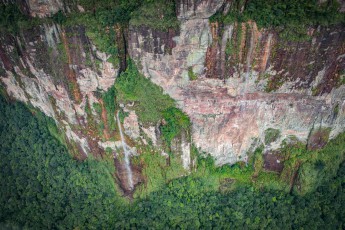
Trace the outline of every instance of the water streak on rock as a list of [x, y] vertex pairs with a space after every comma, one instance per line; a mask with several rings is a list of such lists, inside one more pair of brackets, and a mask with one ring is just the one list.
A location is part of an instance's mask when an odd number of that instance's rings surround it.
[[129, 156], [130, 158], [130, 150], [129, 150], [124, 138], [120, 121], [119, 116], [119, 112], [117, 112], [116, 118], [120, 134], [121, 138], [122, 145], [124, 153], [124, 161], [127, 173], [128, 185], [128, 187], [132, 190], [134, 186], [133, 185], [133, 180], [132, 169], [131, 171]]

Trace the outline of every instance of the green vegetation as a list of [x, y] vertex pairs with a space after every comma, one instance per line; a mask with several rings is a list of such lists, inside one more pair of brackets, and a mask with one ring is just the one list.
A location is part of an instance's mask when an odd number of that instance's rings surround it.
[[238, 188], [231, 192], [223, 194], [209, 189], [209, 184], [203, 179], [194, 179], [190, 177], [185, 177], [171, 182], [162, 190], [152, 193], [150, 197], [135, 204], [120, 221], [116, 223], [115, 228], [139, 228], [145, 226], [149, 226], [156, 229], [170, 228], [189, 229], [195, 229], [199, 228], [206, 229], [218, 228], [235, 229], [299, 229], [303, 228], [308, 229], [341, 229], [344, 225], [344, 221], [345, 213], [342, 207], [345, 201], [344, 185], [345, 173], [345, 166], [343, 165], [337, 176], [324, 186], [320, 187], [316, 192], [305, 197], [300, 197], [277, 191], [265, 190], [255, 190], [247, 186]]
[[[89, 158], [81, 162], [74, 159], [68, 154], [66, 141], [52, 120], [33, 109], [29, 109], [20, 103], [10, 103], [0, 96], [0, 211], [0, 228], [22, 227], [33, 229], [110, 229], [151, 228], [210, 229], [214, 228], [239, 229], [277, 228], [312, 229], [345, 229], [345, 212], [343, 207], [345, 203], [345, 133], [332, 140], [322, 150], [309, 150], [300, 143], [288, 144], [280, 152], [284, 166], [282, 173], [266, 171], [261, 147], [252, 153], [248, 163], [240, 162], [231, 166], [216, 167], [213, 158], [204, 154], [199, 154], [196, 148], [192, 146], [193, 165], [190, 173], [183, 169], [180, 158], [170, 153], [167, 157], [151, 146], [137, 146], [141, 154], [132, 158], [134, 166], [141, 167], [145, 183], [136, 188], [133, 201], [130, 205], [117, 193], [114, 181], [114, 171], [111, 149], [107, 149], [104, 159]], [[144, 25], [163, 30], [178, 26], [174, 12], [174, 3], [160, 0], [112, 1], [79, 0], [78, 3], [84, 6], [86, 13], [64, 15], [61, 11], [49, 19], [64, 26], [85, 25], [88, 35], [99, 49], [115, 57], [119, 53], [116, 41], [116, 30], [131, 23], [137, 26]], [[119, 103], [132, 104], [141, 122], [145, 125], [161, 124], [160, 129], [163, 141], [169, 147], [175, 138], [190, 137], [190, 120], [182, 111], [174, 107], [175, 103], [161, 88], [139, 73], [133, 63], [129, 62], [128, 69], [118, 77], [114, 86], [101, 96], [107, 113], [107, 123], [111, 131], [115, 129], [114, 116]], [[343, 21], [343, 15], [334, 12], [338, 4], [331, 0], [316, 9], [316, 1], [274, 0], [249, 1], [241, 14], [240, 9], [245, 1], [236, 0], [228, 16], [217, 15], [213, 18], [224, 22], [256, 20], [260, 27], [280, 28], [288, 38], [297, 39], [304, 38], [306, 26], [319, 24], [328, 25]], [[10, 33], [17, 33], [22, 26], [34, 25], [42, 19], [26, 19], [14, 5], [1, 5], [0, 26]], [[269, 129], [265, 133], [265, 143], [269, 144], [280, 136], [279, 130]], [[229, 42], [226, 51], [227, 55], [237, 55], [238, 48]], [[92, 119], [92, 111], [88, 101], [85, 108], [88, 118]], [[244, 33], [239, 28], [236, 35], [238, 46]], [[102, 114], [102, 105], [95, 103], [93, 107], [98, 114]], [[190, 67], [188, 74], [191, 81], [197, 78]], [[121, 122], [127, 114], [120, 110]], [[102, 120], [99, 125], [103, 131], [105, 125]], [[280, 83], [272, 81], [271, 88]]]
[[30, 28], [34, 25], [36, 25], [38, 20], [34, 19], [36, 18], [31, 18], [23, 14], [17, 4], [11, 4], [13, 3], [6, 4], [0, 3], [0, 31], [15, 34], [19, 33], [20, 29]]
[[175, 1], [169, 0], [168, 1], [164, 0], [155, 0], [153, 1], [148, 1], [148, 3], [144, 4], [137, 10], [132, 13], [131, 25], [138, 26], [144, 25], [153, 28], [161, 30], [166, 30], [170, 28], [178, 28], [179, 22], [177, 19], [175, 11]]
[[110, 55], [108, 61], [118, 65], [117, 54], [118, 56], [118, 49], [116, 41], [116, 35], [115, 28], [114, 24], [110, 24], [111, 22], [106, 20], [108, 19], [105, 16], [103, 11], [101, 12], [97, 11], [97, 14], [93, 14], [88, 12], [84, 13], [74, 13], [67, 15], [65, 20], [64, 20], [62, 25], [67, 26], [74, 26], [81, 25], [85, 27], [87, 35], [95, 45], [97, 49]]
[[[305, 196], [300, 196], [294, 193], [289, 193], [287, 183], [283, 181], [282, 175], [263, 171], [262, 166], [263, 162], [261, 150], [256, 151], [247, 166], [240, 164], [216, 168], [211, 157], [199, 157], [196, 169], [188, 176], [166, 182], [164, 175], [166, 164], [163, 157], [157, 158], [156, 154], [145, 154], [146, 162], [152, 162], [153, 166], [147, 166], [151, 169], [145, 172], [148, 177], [148, 188], [150, 192], [143, 200], [137, 200], [126, 213], [124, 217], [115, 224], [116, 228], [139, 228], [143, 226], [148, 226], [159, 229], [170, 228], [192, 229], [197, 228], [207, 229], [212, 228], [251, 229], [266, 228], [271, 229], [281, 228], [286, 229], [295, 228], [318, 229], [316, 228], [336, 229], [343, 228], [345, 213], [342, 207], [345, 202], [345, 166], [344, 162], [345, 148], [345, 136], [343, 133], [322, 150], [316, 151], [308, 151], [300, 146], [290, 147], [283, 150], [290, 160], [285, 163], [288, 169], [290, 162], [304, 160], [305, 165], [299, 173], [299, 179], [304, 177], [304, 167], [308, 168], [312, 163], [312, 170], [325, 170], [318, 182]], [[301, 182], [298, 187], [310, 186]], [[317, 181], [311, 180], [312, 184]]]
[[[335, 139], [330, 141], [322, 150], [308, 150], [305, 145], [297, 142], [292, 145], [290, 144], [280, 150], [284, 167], [283, 171], [279, 174], [275, 172], [266, 171], [264, 168], [264, 161], [262, 153], [262, 147], [257, 149], [254, 153], [251, 154], [248, 163], [240, 162], [231, 166], [227, 165], [220, 167], [215, 166], [213, 158], [207, 155], [199, 154], [195, 147], [192, 148], [192, 155], [197, 158], [197, 162], [189, 177], [197, 179], [208, 180], [209, 185], [214, 192], [223, 187], [230, 191], [242, 186], [249, 186], [254, 189], [271, 189], [279, 191], [289, 192], [293, 190], [294, 194], [308, 194], [313, 192], [317, 188], [335, 176], [341, 164], [345, 159], [345, 132]], [[144, 162], [152, 162], [153, 165], [145, 164], [144, 168], [148, 167], [154, 170], [145, 174], [149, 181], [156, 181], [156, 178], [165, 177], [164, 172], [167, 168], [162, 157], [151, 152], [148, 156], [150, 158], [145, 158]], [[153, 190], [148, 183], [145, 187], [146, 192]], [[231, 184], [226, 185], [225, 181], [231, 181]], [[179, 174], [183, 175], [184, 171], [180, 170]], [[160, 180], [159, 185], [164, 182]], [[153, 162], [162, 162], [157, 164]]]
[[280, 136], [280, 130], [271, 128], [270, 128], [266, 130], [265, 131], [265, 144], [268, 145], [273, 142], [277, 140]]
[[173, 107], [169, 108], [163, 112], [164, 123], [161, 127], [161, 132], [163, 136], [163, 139], [167, 142], [168, 146], [170, 146], [172, 140], [183, 132], [188, 134], [186, 135], [188, 135], [191, 124], [188, 116], [178, 109]]
[[121, 56], [125, 45], [121, 44], [122, 34], [121, 34], [128, 26], [130, 20], [133, 25], [142, 25], [144, 24], [151, 27], [164, 30], [170, 28], [178, 26], [177, 19], [175, 13], [173, 2], [168, 2], [160, 0], [147, 0], [143, 1], [135, 0], [123, 0], [115, 1], [109, 0], [101, 1], [79, 0], [78, 3], [84, 7], [85, 13], [76, 12], [76, 13], [67, 14], [65, 18], [59, 13], [53, 16], [55, 22], [59, 22], [66, 26], [81, 25], [85, 26], [87, 35], [100, 51], [104, 52], [110, 55], [109, 61], [115, 64], [119, 62], [118, 58], [126, 58]]
[[154, 124], [158, 123], [163, 117], [163, 112], [172, 107], [174, 107], [174, 101], [168, 95], [164, 94], [162, 89], [158, 86], [154, 84], [148, 79], [138, 72], [134, 64], [135, 63], [130, 62], [127, 70], [120, 75], [115, 82], [115, 86], [117, 94], [117, 99], [119, 103], [134, 103], [133, 105], [139, 120], [145, 124], [151, 123]]
[[211, 19], [211, 21], [221, 21], [225, 23], [241, 22], [245, 22], [249, 20], [254, 20], [260, 28], [274, 28], [278, 30], [282, 38], [289, 40], [304, 40], [308, 38], [307, 33], [307, 27], [311, 26], [320, 25], [327, 26], [345, 22], [345, 14], [338, 11], [339, 7], [338, 1], [334, 0], [330, 0], [320, 4], [318, 0], [306, 0], [302, 1], [296, 0], [253, 0], [247, 1], [241, 0], [237, 0], [232, 3], [229, 13], [225, 16], [220, 13], [215, 14]]
[[330, 179], [335, 176], [341, 164], [345, 159], [345, 133], [339, 135], [336, 139], [331, 140], [323, 149], [319, 150], [308, 150], [304, 147], [300, 146], [293, 148], [288, 148], [285, 150], [289, 158], [285, 163], [285, 165], [295, 165], [298, 161], [301, 165], [301, 166], [298, 172], [298, 180], [299, 186], [295, 188], [295, 191], [304, 194], [314, 190]]
[[115, 115], [115, 111], [116, 107], [115, 102], [115, 89], [114, 87], [110, 87], [107, 92], [105, 92], [102, 96], [102, 97], [107, 114], [107, 120], [109, 127], [111, 131], [115, 130], [116, 125], [114, 117]]
[[168, 159], [166, 156], [162, 156], [159, 151], [154, 150], [151, 146], [138, 146], [138, 150], [142, 153], [138, 156], [133, 157], [134, 164], [142, 165], [143, 170], [142, 172], [145, 179], [145, 183], [140, 185], [137, 188], [135, 192], [134, 197], [139, 198], [143, 198], [149, 196], [152, 192], [161, 190], [163, 188], [172, 180], [180, 177], [187, 174], [187, 173], [183, 168], [180, 158], [178, 156], [170, 155]]
[[98, 114], [101, 114], [102, 112], [102, 108], [100, 104], [98, 103], [93, 103], [93, 107]]
[[[87, 117], [87, 125], [89, 129], [88, 133], [91, 135], [90, 133], [95, 134], [91, 132], [94, 131], [96, 131], [99, 136], [102, 137], [103, 136], [104, 124], [103, 120], [99, 117], [99, 122], [96, 122], [94, 115], [91, 110], [90, 104], [87, 96], [86, 98], [85, 110]], [[93, 107], [99, 116], [101, 116], [102, 112], [102, 110], [100, 104], [96, 103], [93, 103]]]
[[3, 29], [7, 29], [9, 32], [13, 33], [17, 32], [18, 28], [16, 23], [13, 24], [11, 22], [19, 20], [23, 18], [23, 16], [20, 11], [17, 5], [12, 4], [8, 5], [1, 4], [0, 7], [0, 13], [1, 11], [0, 18], [0, 27], [3, 31]]
[[198, 77], [194, 72], [192, 67], [189, 67], [188, 70], [188, 74], [189, 80], [194, 81], [192, 80], [197, 80], [198, 78]]
[[119, 111], [119, 118], [121, 123], [123, 123], [125, 118], [129, 115], [129, 112], [124, 112], [121, 108]]
[[265, 92], [269, 93], [280, 88], [284, 83], [285, 82], [285, 78], [278, 75], [279, 76], [270, 76], [269, 74], [265, 74], [264, 78], [268, 78], [267, 83], [264, 90], [265, 90]]
[[146, 4], [153, 1], [151, 0], [115, 0], [117, 1], [111, 0], [104, 0], [100, 1], [94, 0], [77, 0], [79, 4], [83, 7], [86, 13], [91, 13], [94, 15], [98, 14], [103, 15], [104, 21], [106, 21], [110, 24], [118, 23], [125, 24], [129, 22], [132, 12], [137, 9], [143, 4]]
[[[118, 64], [117, 56], [119, 51], [118, 50], [116, 35], [116, 25], [121, 26], [126, 26], [130, 19], [130, 15], [132, 11], [142, 4], [141, 1], [134, 0], [130, 1], [114, 1], [110, 0], [100, 1], [81, 0], [77, 2], [82, 5], [86, 10], [86, 12], [82, 13], [73, 10], [72, 13], [66, 14], [60, 11], [50, 17], [41, 19], [39, 18], [34, 18], [24, 15], [19, 9], [17, 4], [0, 4], [0, 25], [1, 29], [11, 33], [16, 33], [20, 31], [20, 29], [30, 29], [44, 23], [57, 23], [63, 26], [72, 26], [81, 25], [85, 27], [88, 36], [101, 52], [105, 52], [111, 56], [109, 61], [115, 64]], [[75, 8], [75, 4], [71, 9]]]
[[114, 171], [112, 161], [97, 161], [91, 158], [83, 162], [79, 162], [71, 158], [66, 149], [50, 132], [52, 128], [47, 129], [47, 124], [52, 127], [53, 121], [48, 120], [42, 115], [38, 113], [34, 115], [22, 103], [7, 103], [4, 98], [0, 96], [0, 125], [1, 135], [0, 153], [1, 157], [0, 166], [0, 222], [15, 223], [20, 226], [35, 229], [46, 228], [44, 229], [104, 228], [113, 224], [113, 217], [118, 209], [115, 203], [119, 204], [120, 200], [116, 195], [115, 186], [112, 175]]
[[[110, 57], [109, 61], [117, 65], [118, 63], [118, 56], [121, 55], [121, 47], [125, 44], [118, 44], [125, 41], [120, 41], [123, 35], [121, 30], [125, 30], [128, 26], [130, 19], [132, 24], [138, 26], [143, 25], [162, 30], [166, 30], [170, 28], [177, 28], [179, 24], [175, 12], [175, 5], [174, 1], [153, 0], [147, 0], [143, 1], [137, 0], [117, 0], [119, 1], [108, 0], [98, 1], [84, 0], [73, 1], [70, 7], [73, 11], [67, 14], [61, 11], [50, 17], [42, 19], [38, 18], [33, 18], [23, 14], [17, 4], [12, 3], [4, 4], [0, 4], [0, 30], [12, 33], [17, 33], [22, 29], [30, 29], [44, 23], [57, 23], [63, 26], [72, 26], [81, 25], [85, 27], [87, 35], [100, 51], [107, 53]], [[80, 4], [86, 11], [82, 13], [76, 9], [76, 4]], [[69, 5], [70, 3], [64, 3]]]
[[188, 139], [189, 134], [190, 124], [188, 116], [178, 109], [174, 107], [175, 105], [174, 101], [168, 95], [164, 94], [162, 89], [156, 85], [139, 73], [133, 62], [129, 62], [128, 69], [117, 78], [115, 85], [118, 103], [128, 104], [132, 104], [135, 111], [138, 116], [139, 121], [145, 124], [156, 124], [162, 121], [161, 130], [162, 136], [168, 147], [170, 146], [173, 139], [181, 136], [183, 132]]

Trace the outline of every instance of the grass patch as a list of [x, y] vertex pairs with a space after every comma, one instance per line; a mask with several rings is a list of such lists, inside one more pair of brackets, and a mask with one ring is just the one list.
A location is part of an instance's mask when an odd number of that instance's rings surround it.
[[188, 70], [188, 74], [189, 80], [193, 81], [198, 79], [198, 77], [194, 72], [192, 67], [189, 67]]

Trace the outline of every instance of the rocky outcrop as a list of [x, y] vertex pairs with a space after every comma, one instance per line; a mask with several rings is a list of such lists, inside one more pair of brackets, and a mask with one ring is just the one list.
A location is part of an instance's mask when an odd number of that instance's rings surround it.
[[195, 0], [178, 0], [176, 1], [177, 15], [178, 19], [183, 20], [203, 19], [207, 19], [211, 16], [224, 4], [225, 0], [201, 0], [203, 1]]
[[[201, 83], [195, 86], [192, 86], [186, 91], [184, 105], [184, 110], [191, 116], [193, 124], [193, 142], [204, 151], [212, 154], [217, 160], [217, 164], [232, 163], [238, 161], [246, 160], [246, 154], [265, 142], [265, 131], [270, 128], [281, 130], [281, 135], [272, 143], [266, 144], [266, 151], [279, 148], [281, 144], [284, 140], [288, 142], [290, 138], [295, 137], [306, 144], [310, 133], [314, 128], [325, 127], [332, 128], [331, 137], [335, 137], [340, 131], [345, 129], [344, 115], [344, 104], [345, 88], [344, 86], [336, 90], [327, 98], [317, 98], [300, 94], [282, 93], [269, 94], [260, 92], [248, 93], [235, 97], [230, 95], [227, 88], [211, 86], [204, 83]], [[341, 104], [342, 112], [334, 118], [334, 109], [336, 104]]]
[[[179, 107], [190, 116], [193, 124], [192, 138], [195, 145], [201, 150], [214, 156], [218, 165], [247, 160], [247, 154], [258, 146], [265, 143], [265, 131], [270, 128], [279, 129], [281, 136], [264, 147], [266, 152], [279, 148], [283, 140], [295, 139], [307, 143], [312, 131], [321, 127], [330, 130], [330, 139], [345, 130], [345, 96], [344, 79], [345, 51], [342, 47], [345, 33], [342, 27], [325, 28], [319, 27], [308, 32], [312, 37], [312, 41], [298, 42], [288, 42], [281, 40], [275, 31], [259, 30], [254, 22], [228, 25], [221, 25], [217, 23], [209, 23], [208, 18], [220, 8], [227, 9], [225, 1], [208, 1], [178, 1], [177, 7], [178, 17], [181, 23], [180, 31], [176, 36], [161, 40], [156, 37], [160, 32], [153, 29], [142, 27], [131, 27], [129, 38], [129, 54], [141, 68], [141, 72], [161, 87], [178, 102]], [[170, 52], [165, 52], [166, 40], [173, 40], [177, 43]], [[163, 41], [159, 44], [161, 51], [157, 52], [155, 40]]]

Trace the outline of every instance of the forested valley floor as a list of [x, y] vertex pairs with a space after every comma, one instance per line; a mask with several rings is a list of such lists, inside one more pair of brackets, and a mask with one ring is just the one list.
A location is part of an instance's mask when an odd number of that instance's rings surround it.
[[[149, 194], [142, 198], [137, 198], [130, 202], [125, 198], [121, 197], [115, 185], [113, 175], [115, 170], [113, 164], [107, 160], [89, 158], [81, 163], [70, 156], [62, 140], [58, 140], [57, 129], [52, 120], [18, 102], [9, 102], [2, 96], [0, 102], [0, 126], [1, 136], [0, 153], [1, 157], [0, 166], [0, 227], [4, 229], [19, 229], [23, 227], [29, 229], [145, 229], [149, 228], [206, 229], [214, 228], [237, 229], [256, 229], [260, 228], [279, 229], [344, 229], [345, 211], [345, 164], [341, 165], [336, 176], [324, 182], [314, 191], [303, 196], [288, 192], [239, 184], [229, 189], [213, 189], [212, 180], [219, 180], [210, 174], [203, 176], [193, 174], [167, 182], [160, 189]], [[343, 145], [342, 139], [332, 143]]]

